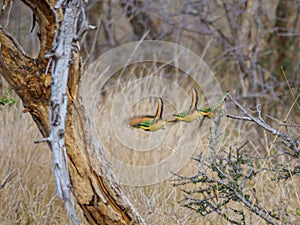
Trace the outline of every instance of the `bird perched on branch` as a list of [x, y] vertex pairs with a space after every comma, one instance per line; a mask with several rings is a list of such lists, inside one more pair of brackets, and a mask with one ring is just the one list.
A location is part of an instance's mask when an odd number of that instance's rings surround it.
[[197, 108], [198, 98], [198, 93], [195, 88], [193, 88], [192, 93], [192, 101], [190, 107], [188, 111], [184, 113], [174, 114], [175, 119], [172, 119], [167, 122], [176, 122], [181, 121], [189, 123], [192, 122], [198, 118], [201, 114], [199, 114], [199, 112]]
[[212, 119], [210, 118], [214, 118], [216, 117], [216, 113], [221, 107], [226, 99], [227, 95], [229, 91], [226, 91], [223, 95], [222, 99], [215, 105], [210, 107], [204, 108], [200, 108], [198, 111], [199, 114], [203, 116], [203, 117], [200, 123], [200, 128], [202, 125], [203, 121], [207, 118]]
[[226, 91], [223, 95], [222, 99], [215, 105], [207, 108], [202, 108], [198, 110], [201, 115], [206, 118], [214, 118], [216, 115], [216, 111], [221, 108], [222, 105], [226, 99], [228, 91]]
[[152, 116], [148, 115], [136, 117], [129, 119], [129, 125], [136, 128], [140, 128], [146, 131], [156, 131], [162, 128], [164, 128], [165, 123], [167, 123], [167, 121], [162, 118], [163, 110], [163, 100], [160, 98], [158, 98], [158, 103], [157, 110], [155, 116]]

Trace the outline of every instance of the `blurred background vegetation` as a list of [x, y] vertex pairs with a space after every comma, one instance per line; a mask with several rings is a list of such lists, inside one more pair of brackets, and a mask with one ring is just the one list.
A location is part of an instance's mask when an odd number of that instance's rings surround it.
[[[300, 63], [300, 1], [296, 0], [178, 0], [90, 0], [86, 8], [89, 21], [99, 29], [91, 31], [84, 36], [81, 47], [83, 62], [87, 66], [103, 53], [122, 44], [139, 40], [159, 40], [173, 42], [190, 49], [200, 56], [214, 72], [223, 90], [229, 90], [238, 101], [254, 112], [257, 105], [261, 104], [263, 117], [271, 125], [286, 132], [292, 137], [299, 141], [300, 107], [300, 100], [293, 106], [295, 99], [300, 92], [300, 77], [299, 73]], [[40, 135], [29, 115], [23, 114], [20, 99], [15, 106], [0, 108], [0, 183], [12, 172], [13, 177], [0, 191], [0, 224], [69, 224], [63, 205], [55, 196], [55, 188], [51, 165], [51, 154], [46, 144], [33, 145], [33, 140], [37, 139]], [[144, 187], [124, 187], [125, 192], [149, 224], [230, 224], [215, 214], [203, 217], [178, 203], [184, 196], [178, 188], [172, 187], [167, 180], [161, 184]], [[296, 168], [300, 165], [299, 158], [280, 155], [285, 149], [273, 136], [252, 123], [225, 118], [229, 124], [223, 146], [237, 148], [247, 141], [247, 145], [243, 148], [248, 156], [252, 156], [253, 165], [258, 169], [283, 165], [287, 168]], [[299, 173], [287, 179], [276, 179], [279, 175], [267, 170], [249, 182], [248, 189], [257, 192], [256, 196], [263, 208], [274, 213], [283, 224], [300, 224]], [[1, 11], [0, 18], [1, 26], [14, 36], [29, 55], [33, 57], [38, 55], [38, 24], [34, 25], [35, 18], [29, 8], [20, 1], [12, 1], [5, 11]], [[246, 216], [247, 224], [266, 224], [264, 220], [248, 212]], [[0, 98], [7, 94], [7, 85], [0, 75]], [[228, 108], [229, 113], [236, 113], [234, 106]], [[187, 166], [182, 172], [192, 175]], [[235, 203], [235, 207], [243, 208], [243, 204]], [[198, 153], [207, 147], [202, 145]], [[196, 169], [198, 163], [191, 162]], [[109, 104], [107, 99], [102, 104]]]

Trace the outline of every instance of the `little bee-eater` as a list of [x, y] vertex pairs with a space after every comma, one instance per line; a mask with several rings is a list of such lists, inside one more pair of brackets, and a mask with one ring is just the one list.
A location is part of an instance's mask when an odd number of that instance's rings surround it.
[[203, 116], [203, 117], [200, 123], [200, 126], [202, 126], [203, 121], [207, 118], [212, 119], [210, 118], [215, 118], [216, 116], [216, 111], [221, 108], [222, 105], [226, 99], [228, 91], [226, 91], [223, 96], [221, 100], [215, 105], [207, 108], [202, 108], [198, 110], [198, 113]]
[[200, 115], [197, 108], [198, 98], [198, 94], [195, 88], [193, 88], [192, 93], [192, 101], [190, 107], [188, 111], [184, 113], [174, 114], [175, 119], [171, 120], [168, 121], [170, 122], [174, 122], [183, 121], [188, 123], [192, 122], [197, 119]]
[[150, 115], [135, 117], [130, 119], [129, 121], [129, 125], [136, 128], [140, 128], [146, 131], [156, 131], [164, 127], [164, 126], [167, 121], [162, 118], [163, 110], [163, 101], [160, 97], [158, 100], [158, 104], [157, 109], [155, 116], [150, 116]]
[[221, 107], [225, 100], [227, 96], [228, 91], [226, 91], [223, 96], [221, 100], [215, 105], [207, 108], [202, 108], [198, 110], [199, 114], [205, 117], [211, 119], [209, 118], [214, 118], [216, 116], [216, 112], [220, 107], [221, 109]]

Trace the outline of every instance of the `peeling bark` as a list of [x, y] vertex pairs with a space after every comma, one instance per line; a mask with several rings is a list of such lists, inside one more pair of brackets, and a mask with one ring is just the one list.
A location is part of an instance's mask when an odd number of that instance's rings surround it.
[[[58, 194], [65, 202], [70, 217], [74, 224], [79, 224], [73, 212], [72, 197], [69, 192], [72, 191], [74, 201], [85, 217], [81, 222], [91, 224], [146, 224], [124, 194], [118, 184], [109, 164], [103, 156], [103, 150], [91, 130], [89, 121], [85, 114], [85, 109], [76, 95], [82, 70], [79, 52], [79, 44], [78, 39], [87, 27], [83, 27], [77, 23], [83, 1], [69, 1], [56, 5], [57, 9], [53, 9], [56, 2], [23, 0], [32, 10], [38, 19], [40, 30], [40, 50], [39, 57], [35, 59], [28, 57], [17, 42], [0, 27], [0, 73], [9, 84], [21, 98], [24, 106], [24, 112], [29, 112], [33, 118], [46, 141], [50, 143], [52, 154], [56, 154], [53, 160], [54, 171], [56, 178], [56, 185]], [[64, 172], [68, 168], [70, 180]], [[45, 56], [49, 57], [50, 65]], [[51, 108], [51, 112], [49, 120], [49, 112]]]

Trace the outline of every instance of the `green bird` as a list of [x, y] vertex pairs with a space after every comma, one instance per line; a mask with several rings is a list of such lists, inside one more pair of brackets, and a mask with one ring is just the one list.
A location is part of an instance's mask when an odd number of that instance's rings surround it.
[[204, 108], [199, 109], [198, 112], [199, 114], [203, 116], [202, 121], [201, 119], [200, 126], [201, 126], [204, 120], [207, 118], [212, 119], [210, 118], [215, 118], [216, 116], [216, 112], [219, 110], [226, 99], [228, 92], [227, 90], [223, 95], [222, 99], [215, 105], [210, 107]]
[[157, 109], [155, 116], [152, 116], [148, 115], [131, 118], [129, 121], [129, 125], [135, 128], [139, 128], [144, 130], [147, 131], [156, 131], [164, 127], [164, 126], [167, 121], [162, 118], [163, 110], [163, 101], [160, 97], [158, 100], [158, 104]]
[[197, 108], [198, 98], [198, 94], [195, 88], [193, 88], [192, 93], [192, 101], [190, 107], [188, 111], [184, 113], [174, 114], [175, 119], [172, 119], [167, 122], [176, 122], [181, 121], [189, 123], [192, 122], [198, 118], [201, 114], [199, 114], [199, 112]]
[[205, 117], [210, 119], [211, 118], [215, 118], [216, 114], [216, 111], [221, 108], [221, 107], [225, 100], [227, 96], [228, 91], [226, 91], [223, 95], [222, 99], [215, 105], [207, 108], [202, 108], [198, 110], [199, 114]]

